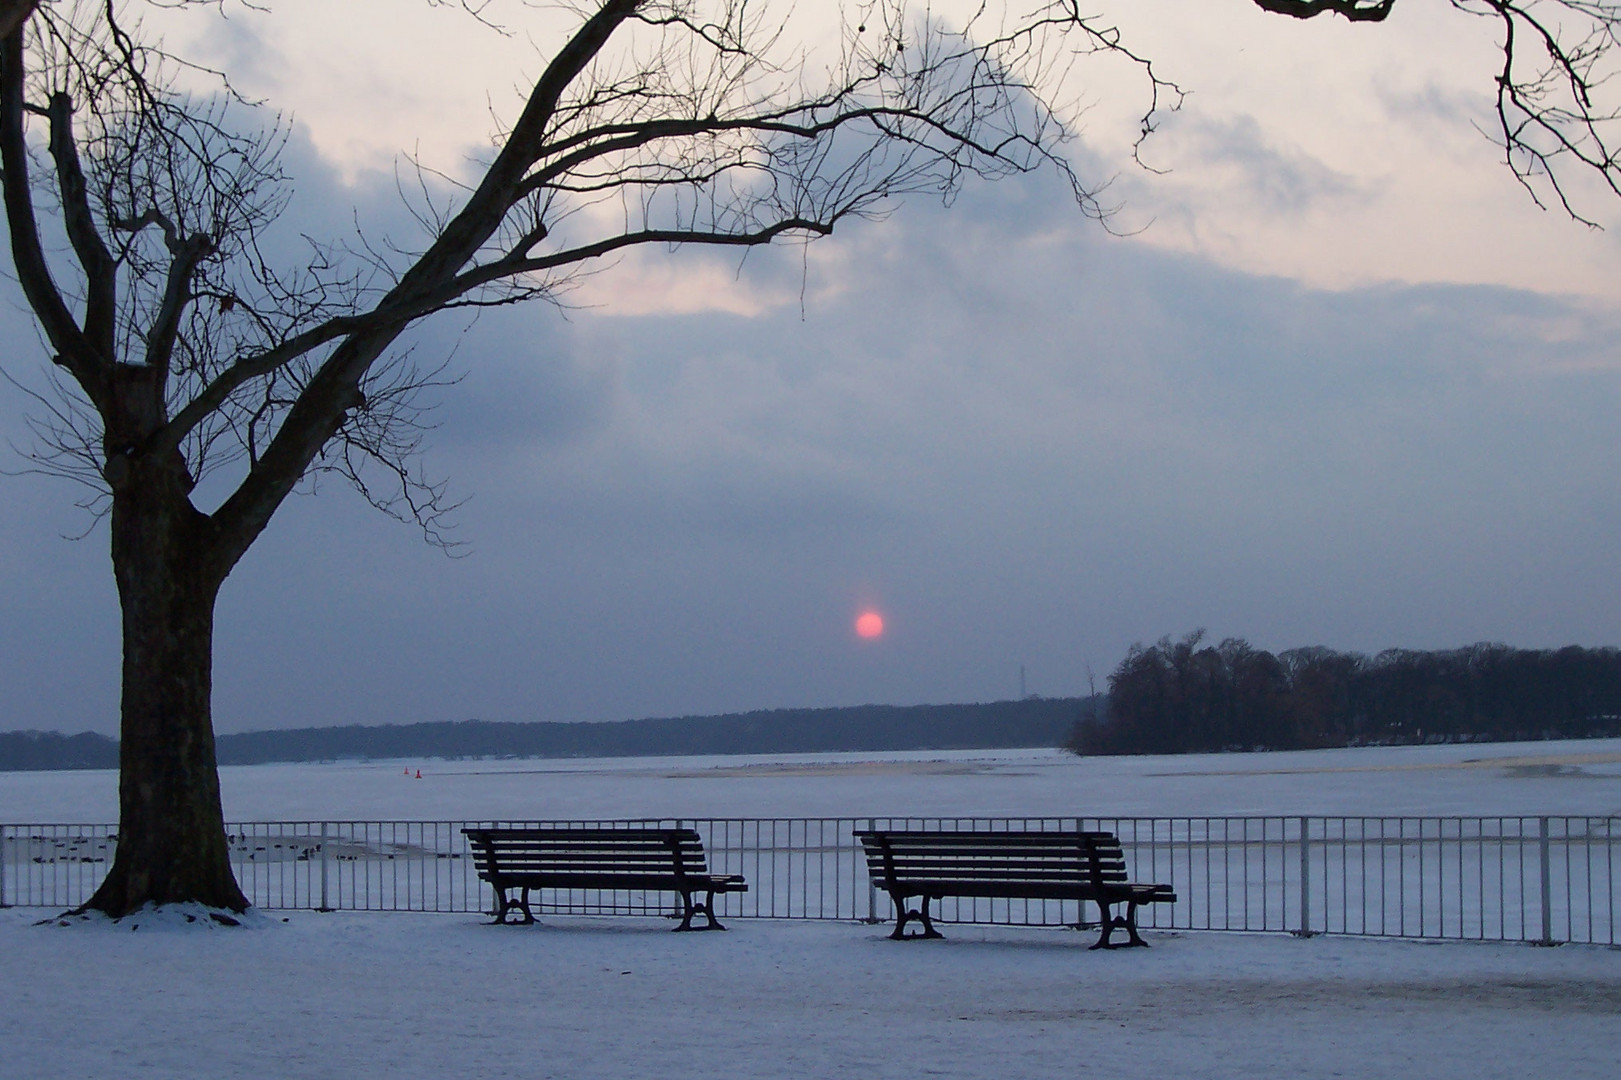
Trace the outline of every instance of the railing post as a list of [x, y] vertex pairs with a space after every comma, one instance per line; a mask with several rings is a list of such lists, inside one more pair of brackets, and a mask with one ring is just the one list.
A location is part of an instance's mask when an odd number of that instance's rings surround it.
[[8, 864], [7, 852], [8, 836], [8, 827], [0, 824], [0, 910], [9, 907], [6, 901], [6, 868]]
[[1546, 815], [1539, 818], [1540, 903], [1541, 909], [1542, 938], [1539, 944], [1549, 946], [1556, 944], [1552, 935], [1552, 916], [1551, 907], [1552, 899], [1550, 821]]
[[1313, 935], [1310, 924], [1310, 870], [1309, 819], [1303, 815], [1299, 820], [1300, 869], [1299, 873], [1300, 891], [1299, 926], [1295, 936], [1308, 937]]
[[320, 904], [317, 910], [323, 912], [328, 912], [332, 910], [328, 901], [328, 822], [322, 821], [321, 826], [319, 850], [320, 854]]
[[[880, 921], [876, 914], [876, 905], [877, 889], [869, 873], [868, 878], [868, 891], [869, 907], [868, 916], [864, 921], [870, 925], [876, 925]], [[866, 831], [870, 832], [875, 831], [875, 819], [868, 818]], [[856, 856], [858, 869], [862, 866], [864, 861], [859, 852]]]

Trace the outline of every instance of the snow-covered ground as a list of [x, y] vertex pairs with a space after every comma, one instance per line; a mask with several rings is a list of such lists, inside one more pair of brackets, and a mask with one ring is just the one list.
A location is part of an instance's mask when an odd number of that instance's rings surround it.
[[1153, 949], [1089, 952], [1087, 934], [956, 926], [947, 941], [891, 943], [880, 928], [838, 923], [738, 922], [729, 933], [673, 935], [662, 921], [555, 919], [534, 927], [489, 927], [473, 916], [293, 913], [245, 931], [183, 932], [135, 919], [120, 927], [35, 927], [16, 910], [0, 912], [0, 1072], [7, 1080], [237, 1078], [485, 1078], [882, 1077], [1041, 1078], [1076, 1076], [1223, 1078], [1431, 1077], [1442, 1080], [1614, 1078], [1621, 1003], [1621, 953], [1612, 950], [1197, 934], [1150, 934]]
[[[738, 919], [729, 933], [672, 935], [665, 920], [546, 917], [538, 927], [488, 927], [478, 915], [269, 913], [239, 931], [141, 916], [117, 925], [36, 926], [40, 909], [0, 910], [0, 1080], [91, 1077], [174, 1078], [710, 1077], [1047, 1077], [1076, 1075], [1230, 1077], [1610, 1078], [1617, 1075], [1615, 1032], [1621, 1019], [1621, 949], [1151, 932], [1152, 950], [1087, 951], [1091, 936], [1062, 930], [954, 925], [943, 942], [888, 942], [885, 926]], [[720, 816], [1278, 814], [1621, 814], [1621, 740], [1198, 757], [1079, 760], [1048, 752], [530, 762], [420, 762], [225, 769], [226, 812], [234, 819]], [[0, 822], [113, 821], [116, 783], [112, 773], [0, 774]]]

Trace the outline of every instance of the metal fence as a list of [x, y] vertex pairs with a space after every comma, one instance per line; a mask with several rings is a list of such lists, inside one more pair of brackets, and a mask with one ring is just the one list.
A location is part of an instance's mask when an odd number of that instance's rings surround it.
[[[253, 904], [268, 909], [484, 912], [494, 907], [488, 889], [477, 877], [460, 830], [474, 826], [692, 827], [702, 834], [713, 872], [744, 874], [750, 891], [715, 898], [722, 917], [888, 921], [894, 916], [887, 895], [870, 886], [856, 832], [864, 829], [1109, 830], [1121, 837], [1132, 881], [1170, 883], [1180, 897], [1175, 905], [1153, 905], [1140, 913], [1144, 927], [1618, 945], [1617, 904], [1621, 817], [1287, 817], [1058, 818], [855, 818], [707, 819], [548, 822], [352, 821], [245, 823], [228, 826], [236, 876]], [[69, 908], [87, 900], [109, 867], [117, 839], [110, 825], [0, 825], [0, 905]], [[1071, 902], [948, 898], [939, 903], [939, 921], [1031, 925], [1081, 925], [1096, 919], [1096, 909]], [[542, 894], [536, 910], [555, 913], [663, 915], [674, 907], [668, 894], [560, 890]]]

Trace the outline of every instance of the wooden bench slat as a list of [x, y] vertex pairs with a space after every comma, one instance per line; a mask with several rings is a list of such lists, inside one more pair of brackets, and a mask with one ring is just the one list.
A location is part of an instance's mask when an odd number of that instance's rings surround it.
[[943, 879], [959, 878], [966, 880], [1040, 880], [1114, 883], [1127, 882], [1128, 875], [1121, 873], [1099, 874], [1083, 869], [1054, 868], [1045, 870], [1033, 868], [962, 868], [921, 865], [912, 867], [869, 866], [869, 875], [876, 880], [909, 880], [922, 876]]
[[651, 874], [658, 877], [677, 877], [691, 881], [701, 881], [711, 874], [707, 871], [686, 871], [676, 872], [650, 864], [635, 864], [631, 866], [616, 866], [610, 863], [560, 863], [555, 866], [544, 866], [540, 864], [511, 864], [502, 862], [478, 866], [479, 871], [487, 871], [513, 881], [525, 877], [537, 877], [543, 874], [595, 874], [599, 877], [612, 877], [616, 874]]
[[1091, 851], [1083, 847], [1071, 845], [1066, 847], [1052, 847], [1017, 850], [960, 847], [952, 850], [931, 851], [910, 847], [893, 847], [882, 851], [886, 857], [943, 861], [993, 860], [1027, 862], [1072, 860], [1080, 857], [1124, 866], [1124, 853], [1120, 851]]
[[1022, 882], [1017, 890], [1011, 891], [995, 883], [948, 880], [944, 881], [920, 881], [908, 895], [938, 899], [944, 896], [1014, 899], [1094, 901], [1110, 904], [1124, 903], [1136, 898], [1138, 903], [1153, 901], [1143, 899], [1157, 894], [1151, 890], [1146, 892], [1126, 886], [1115, 889], [1098, 889], [1088, 886], [1067, 885], [1060, 883]]
[[864, 832], [885, 835], [895, 842], [937, 838], [947, 841], [964, 838], [976, 840], [1004, 840], [1009, 843], [1040, 845], [1050, 843], [1055, 838], [1070, 838], [1079, 837], [1106, 842], [1118, 841], [1118, 835], [1110, 830], [1026, 829], [919, 829], [875, 828]]
[[[646, 874], [579, 874], [562, 872], [558, 873], [519, 875], [496, 874], [494, 880], [515, 885], [526, 885], [531, 888], [574, 889], [596, 889], [614, 891], [671, 891], [676, 887], [668, 875]], [[735, 880], [723, 877], [686, 878], [685, 885], [705, 892], [713, 885], [716, 891], [739, 891], [724, 886], [738, 884]]]
[[932, 874], [936, 876], [994, 876], [1021, 877], [1026, 876], [1083, 877], [1088, 880], [1125, 880], [1128, 875], [1120, 871], [1097, 872], [1090, 868], [1063, 867], [1054, 865], [1038, 867], [1019, 867], [1010, 864], [999, 866], [985, 864], [969, 866], [962, 865], [919, 862], [908, 864], [897, 862], [869, 864], [869, 872], [876, 872], [883, 876], [913, 876], [919, 874]]
[[701, 868], [706, 865], [705, 860], [686, 856], [674, 856], [668, 852], [628, 852], [598, 851], [582, 852], [570, 850], [554, 852], [514, 852], [498, 851], [488, 857], [516, 863], [527, 862], [550, 864], [562, 861], [581, 862], [597, 861], [620, 865], [644, 863], [669, 867], [674, 866]]
[[1013, 865], [1048, 866], [1075, 865], [1078, 858], [1101, 868], [1125, 870], [1124, 858], [1096, 858], [1083, 851], [1071, 850], [1064, 852], [1045, 852], [1033, 857], [1011, 856], [995, 853], [963, 854], [939, 856], [928, 853], [911, 851], [893, 852], [873, 852], [868, 860], [892, 862], [896, 865], [992, 866]]
[[644, 845], [675, 846], [701, 850], [702, 843], [695, 839], [676, 839], [634, 835], [591, 837], [496, 835], [484, 837], [494, 842], [510, 846], [561, 846], [587, 848], [594, 847], [632, 847]]
[[920, 833], [905, 837], [888, 834], [891, 843], [896, 846], [911, 844], [947, 851], [956, 845], [978, 848], [1000, 848], [1009, 850], [1040, 849], [1058, 846], [1081, 847], [1120, 847], [1118, 839], [1077, 833], [1025, 834], [989, 833], [943, 833], [939, 846], [928, 845]]
[[504, 837], [486, 837], [485, 842], [491, 843], [506, 851], [703, 851], [702, 845], [695, 843], [663, 843], [644, 840], [586, 840], [579, 842], [572, 840], [522, 840]]
[[687, 828], [528, 826], [470, 826], [462, 830], [465, 834], [524, 839], [547, 839], [563, 837], [578, 838], [657, 838], [662, 840], [673, 838], [701, 841], [700, 834], [694, 829]]

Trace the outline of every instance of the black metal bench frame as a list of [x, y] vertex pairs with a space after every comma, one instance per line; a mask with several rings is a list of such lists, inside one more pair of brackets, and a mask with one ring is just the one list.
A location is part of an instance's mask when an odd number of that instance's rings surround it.
[[[702, 841], [696, 830], [679, 828], [464, 828], [479, 877], [491, 885], [498, 905], [494, 922], [504, 925], [512, 908], [521, 909], [525, 925], [535, 921], [528, 896], [533, 889], [627, 890], [673, 892], [681, 896], [681, 921], [676, 931], [724, 929], [714, 915], [714, 894], [748, 891], [743, 876], [708, 873]], [[699, 913], [706, 917], [703, 925], [692, 924]]]
[[[1143, 904], [1176, 902], [1171, 885], [1128, 882], [1123, 851], [1115, 834], [1098, 831], [941, 831], [873, 830], [856, 832], [865, 849], [870, 882], [890, 895], [897, 915], [892, 939], [940, 938], [929, 912], [929, 903], [945, 896], [1091, 901], [1097, 903], [1101, 918], [1101, 935], [1091, 949], [1119, 948], [1111, 939], [1116, 928], [1127, 931], [1127, 946], [1147, 946], [1136, 929], [1137, 909]], [[915, 920], [922, 924], [922, 933], [906, 934], [906, 926]], [[919, 897], [918, 907], [912, 910], [906, 901]], [[1115, 914], [1114, 907], [1124, 904], [1125, 914]]]

